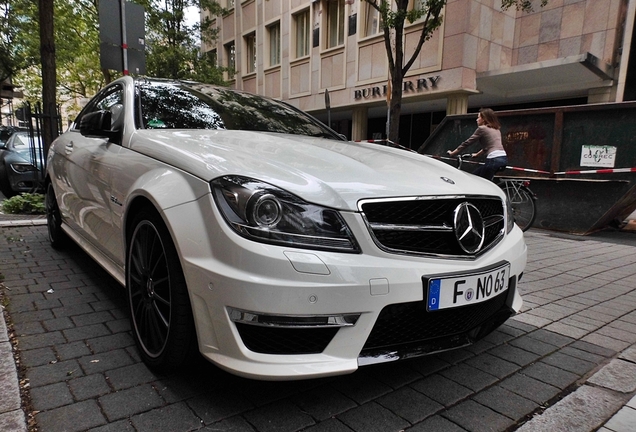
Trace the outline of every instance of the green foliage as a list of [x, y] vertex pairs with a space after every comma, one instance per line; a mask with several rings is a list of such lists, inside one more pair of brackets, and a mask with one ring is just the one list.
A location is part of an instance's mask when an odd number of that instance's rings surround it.
[[45, 214], [44, 196], [43, 194], [33, 193], [23, 193], [10, 198], [9, 198], [2, 202], [2, 208], [5, 213], [12, 214]]
[[[209, 18], [191, 25], [185, 24], [185, 9], [191, 7], [206, 8], [213, 15], [221, 14], [223, 10], [215, 0], [133, 0], [145, 7], [147, 51], [146, 55], [147, 75], [175, 79], [193, 79], [210, 83], [223, 84], [223, 70], [217, 67], [211, 59], [200, 54], [200, 39], [210, 44], [216, 36], [216, 30]], [[63, 105], [72, 118], [77, 113], [87, 98], [92, 96], [108, 82], [122, 73], [101, 69], [100, 65], [98, 0], [54, 0], [55, 53], [57, 82], [57, 102]], [[13, 77], [13, 83], [24, 92], [26, 101], [34, 102], [42, 100], [42, 77], [40, 57], [38, 2], [31, 0], [0, 0], [0, 78]]]

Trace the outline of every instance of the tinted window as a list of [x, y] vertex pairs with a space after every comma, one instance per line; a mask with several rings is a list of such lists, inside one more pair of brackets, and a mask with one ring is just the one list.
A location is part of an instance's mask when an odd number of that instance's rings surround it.
[[326, 137], [336, 139], [340, 139], [334, 132], [310, 116], [286, 104], [268, 98], [203, 84], [185, 85], [143, 82], [139, 84], [139, 95], [141, 102], [142, 122], [144, 128], [187, 129], [219, 129], [261, 131]]

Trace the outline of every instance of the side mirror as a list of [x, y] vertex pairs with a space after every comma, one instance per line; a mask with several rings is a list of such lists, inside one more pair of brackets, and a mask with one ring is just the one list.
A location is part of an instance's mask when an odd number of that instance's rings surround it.
[[116, 140], [119, 136], [119, 132], [111, 130], [111, 111], [101, 110], [84, 115], [80, 121], [80, 133], [84, 136], [95, 138], [107, 138], [110, 140]]

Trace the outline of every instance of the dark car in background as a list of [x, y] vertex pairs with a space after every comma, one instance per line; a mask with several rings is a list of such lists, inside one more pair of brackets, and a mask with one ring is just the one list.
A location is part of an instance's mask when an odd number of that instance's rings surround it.
[[43, 153], [39, 137], [38, 135], [31, 136], [28, 131], [19, 129], [12, 132], [5, 141], [0, 142], [0, 190], [7, 198], [23, 192], [32, 192], [38, 190], [41, 177], [41, 172], [43, 164]]

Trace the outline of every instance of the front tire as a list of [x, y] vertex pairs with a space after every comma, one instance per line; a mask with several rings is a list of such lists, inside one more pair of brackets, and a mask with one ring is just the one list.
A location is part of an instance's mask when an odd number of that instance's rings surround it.
[[59, 250], [64, 248], [68, 242], [68, 237], [61, 227], [62, 223], [60, 211], [57, 202], [54, 190], [50, 181], [47, 184], [45, 198], [45, 210], [47, 222], [48, 234], [50, 243], [53, 248]]
[[196, 336], [191, 308], [184, 276], [176, 249], [167, 229], [159, 215], [150, 209], [141, 211], [134, 219], [128, 245], [126, 272], [126, 283], [133, 335], [143, 361], [155, 371], [165, 373], [174, 371], [190, 359], [196, 346]]

